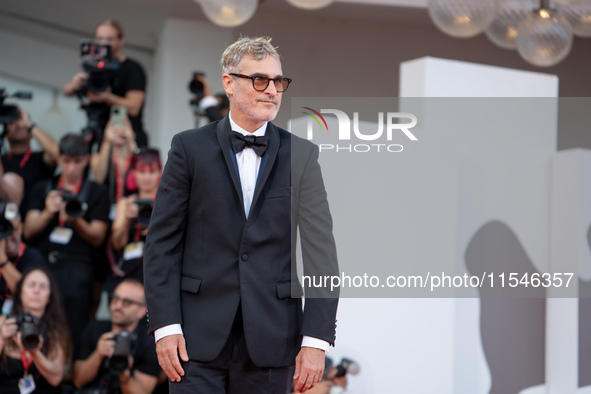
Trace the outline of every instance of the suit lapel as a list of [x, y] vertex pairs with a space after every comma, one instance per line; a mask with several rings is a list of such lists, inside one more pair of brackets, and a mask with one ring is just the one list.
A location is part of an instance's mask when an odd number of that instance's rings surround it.
[[262, 159], [266, 156], [266, 160], [261, 160], [261, 164], [252, 203], [250, 209], [252, 214], [252, 210], [256, 204], [261, 193], [262, 189], [266, 182], [277, 158], [280, 142], [279, 132], [275, 126], [270, 122], [268, 122], [265, 134], [267, 137], [267, 143], [268, 145], [266, 153]]
[[231, 126], [228, 117], [224, 117], [217, 125], [217, 136], [227, 167], [229, 173], [237, 193], [239, 197], [242, 209], [240, 210], [242, 213], [243, 219], [246, 220], [246, 216], [244, 212], [244, 202], [240, 180], [238, 174], [238, 170], [235, 156], [232, 150], [231, 141]]

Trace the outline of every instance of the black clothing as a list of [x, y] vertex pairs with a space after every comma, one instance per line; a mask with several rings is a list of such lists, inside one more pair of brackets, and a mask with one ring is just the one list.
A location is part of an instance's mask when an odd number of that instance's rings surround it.
[[[24, 368], [21, 359], [17, 359], [6, 356], [2, 352], [0, 355], [0, 394], [19, 394], [20, 392], [18, 386], [19, 380], [24, 376]], [[34, 379], [36, 388], [34, 392], [36, 394], [61, 394], [61, 387], [52, 387], [38, 371], [34, 363], [29, 368], [28, 373], [32, 375]]]
[[50, 179], [54, 174], [56, 166], [48, 166], [43, 159], [44, 152], [40, 152], [32, 152], [28, 158], [23, 160], [26, 154], [10, 154], [2, 155], [1, 158], [5, 173], [9, 172], [13, 172], [21, 176], [24, 180], [25, 188], [24, 186], [23, 201], [26, 201], [28, 194], [36, 183], [40, 181]]
[[[84, 240], [77, 232], [72, 229], [72, 235], [70, 240], [66, 245], [50, 241], [51, 234], [59, 225], [59, 212], [54, 217], [45, 229], [36, 237], [28, 241], [33, 245], [37, 247], [47, 258], [50, 270], [54, 275], [62, 293], [65, 309], [74, 347], [78, 345], [83, 330], [88, 322], [93, 298], [95, 271], [92, 258], [96, 249]], [[87, 221], [97, 220], [108, 223], [109, 203], [106, 188], [91, 181], [86, 201], [89, 206], [83, 217]], [[45, 201], [49, 181], [37, 183], [33, 189], [30, 197], [29, 208], [41, 211], [45, 208]]]
[[[133, 362], [131, 373], [138, 370], [146, 374], [158, 377], [160, 370], [156, 353], [154, 340], [146, 334], [146, 321], [144, 317], [138, 324], [133, 334], [136, 336], [132, 352]], [[112, 326], [110, 321], [92, 321], [83, 332], [80, 348], [76, 351], [74, 359], [75, 361], [87, 359], [96, 348], [99, 339], [101, 335], [112, 330]], [[109, 369], [109, 359], [105, 358], [102, 363], [95, 379], [90, 383], [84, 386], [84, 388], [97, 388], [102, 387], [105, 382], [112, 384], [113, 390], [108, 392], [113, 394], [120, 393], [119, 380], [117, 375], [111, 376]]]
[[[38, 267], [38, 266], [47, 268], [48, 264], [46, 259], [40, 251], [28, 245], [20, 258], [17, 257], [9, 259], [21, 273], [22, 273], [34, 267]], [[0, 276], [0, 306], [10, 293], [7, 287], [6, 282], [4, 278]]]
[[[47, 255], [51, 252], [59, 252], [60, 258], [76, 256], [91, 256], [95, 248], [87, 242], [74, 231], [72, 238], [68, 244], [64, 245], [52, 242], [48, 239], [54, 228], [59, 226], [58, 213], [56, 213], [54, 217], [45, 229], [36, 237], [28, 240], [30, 244], [36, 247], [42, 252]], [[99, 220], [107, 223], [110, 206], [109, 203], [106, 189], [104, 186], [91, 182], [87, 200], [88, 208], [84, 215], [84, 219], [88, 222], [95, 220]], [[36, 210], [43, 211], [45, 207], [45, 202], [47, 186], [47, 182], [40, 182], [34, 186], [28, 204], [28, 210]], [[53, 259], [48, 259], [51, 264]]]
[[[136, 61], [127, 57], [112, 74], [111, 87], [111, 92], [117, 96], [124, 97], [128, 91], [135, 90], [146, 91], [146, 75], [142, 66]], [[142, 106], [137, 116], [131, 116], [128, 114], [132, 127], [136, 134], [136, 141], [139, 147], [143, 147], [148, 145], [147, 137], [143, 128], [143, 120], [142, 120], [144, 104], [142, 102]]]
[[[122, 250], [118, 251], [113, 250], [111, 245], [109, 245], [111, 255], [109, 264], [116, 264], [125, 274], [124, 278], [114, 274], [111, 266], [103, 290], [110, 294], [114, 291], [115, 287], [125, 279], [130, 278], [136, 279], [143, 283], [143, 257], [135, 258], [124, 260], [124, 254], [125, 246]], [[138, 226], [137, 218], [131, 221], [128, 233], [128, 245], [141, 242], [145, 245], [146, 237], [139, 226]]]
[[203, 362], [191, 360], [187, 362], [180, 361], [185, 373], [183, 378], [184, 386], [180, 387], [175, 383], [170, 382], [170, 389], [172, 393], [181, 392], [218, 394], [269, 393], [277, 394], [290, 393], [296, 366], [289, 366], [273, 368], [261, 368], [254, 364], [249, 355], [244, 335], [243, 321], [240, 306], [233, 323], [230, 334], [219, 356], [211, 362]]

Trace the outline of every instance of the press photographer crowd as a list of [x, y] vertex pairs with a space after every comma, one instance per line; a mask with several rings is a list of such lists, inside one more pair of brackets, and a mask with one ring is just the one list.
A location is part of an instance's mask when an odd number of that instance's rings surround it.
[[[147, 335], [147, 313], [143, 282], [143, 254], [152, 208], [163, 169], [159, 151], [151, 147], [142, 121], [147, 79], [141, 64], [123, 55], [124, 31], [117, 21], [110, 19], [98, 23], [94, 31], [94, 39], [81, 44], [82, 70], [64, 83], [63, 94], [77, 97], [87, 117], [87, 124], [82, 131], [44, 130], [27, 114], [25, 100], [31, 100], [34, 92], [9, 92], [0, 87], [0, 125], [2, 133], [0, 176], [0, 321], [0, 394], [56, 393], [100, 394], [123, 393], [168, 393], [168, 379], [159, 366], [153, 338]], [[189, 89], [194, 96], [190, 103], [197, 120], [218, 121], [227, 114], [230, 105], [225, 94], [214, 95], [204, 73], [195, 72], [189, 83]], [[346, 373], [355, 374], [360, 369], [353, 361], [345, 359], [336, 367], [327, 356], [324, 380], [308, 392], [319, 394], [348, 393]], [[31, 140], [37, 142], [42, 150], [32, 151]], [[63, 135], [57, 142], [50, 136]]]

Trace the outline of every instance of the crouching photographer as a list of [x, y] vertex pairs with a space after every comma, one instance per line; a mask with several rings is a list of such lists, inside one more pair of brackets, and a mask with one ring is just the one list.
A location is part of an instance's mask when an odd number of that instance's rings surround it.
[[64, 372], [64, 366], [70, 353], [69, 335], [65, 318], [60, 302], [60, 297], [55, 280], [47, 269], [37, 267], [24, 273], [15, 289], [11, 317], [0, 316], [0, 393], [61, 393], [60, 385]]
[[113, 223], [108, 256], [111, 269], [111, 273], [106, 280], [104, 291], [112, 292], [116, 285], [126, 278], [134, 278], [143, 282], [143, 255], [146, 236], [152, 211], [153, 202], [158, 188], [162, 170], [162, 166], [158, 150], [151, 148], [143, 148], [131, 158], [130, 171], [126, 178], [126, 194], [134, 193], [120, 199], [117, 204], [116, 213]]
[[145, 324], [146, 306], [143, 284], [135, 279], [125, 279], [115, 289], [111, 297], [109, 308], [111, 315], [111, 321], [95, 321], [90, 323], [84, 331], [80, 348], [75, 356], [74, 373], [74, 385], [79, 388], [77, 394], [108, 394], [151, 393], [156, 385], [160, 370], [153, 340], [148, 337]]

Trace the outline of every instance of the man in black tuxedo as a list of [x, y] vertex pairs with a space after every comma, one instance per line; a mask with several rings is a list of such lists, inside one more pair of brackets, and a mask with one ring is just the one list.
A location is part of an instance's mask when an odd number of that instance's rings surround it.
[[148, 235], [144, 263], [146, 292], [149, 314], [149, 331], [154, 334], [160, 364], [170, 379], [172, 393], [267, 393], [278, 394], [289, 393], [292, 382], [296, 391], [304, 391], [321, 381], [325, 351], [334, 344], [337, 293], [307, 290], [305, 307], [302, 311], [302, 292], [295, 265], [296, 233], [299, 227], [305, 275], [339, 275], [331, 219], [318, 161], [318, 150], [315, 145], [271, 124], [279, 109], [282, 95], [292, 80], [283, 76], [279, 56], [267, 37], [240, 39], [226, 49], [222, 57], [223, 86], [230, 100], [230, 114], [220, 121], [175, 135], [156, 198]]

